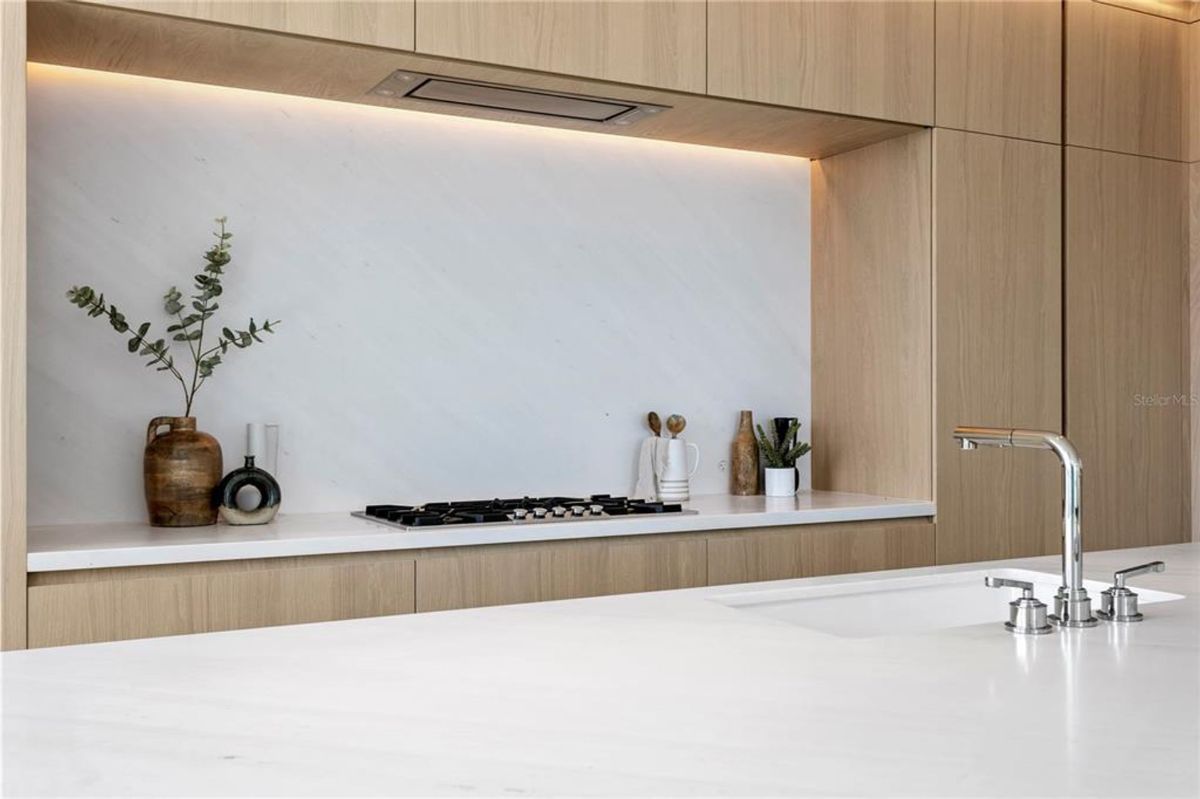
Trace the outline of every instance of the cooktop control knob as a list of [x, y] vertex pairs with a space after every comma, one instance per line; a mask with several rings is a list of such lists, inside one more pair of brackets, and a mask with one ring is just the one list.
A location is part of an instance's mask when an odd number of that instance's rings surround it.
[[573, 516], [580, 517], [584, 515], [586, 510], [583, 506], [579, 505], [573, 505], [570, 509]]
[[592, 504], [589, 508], [591, 514], [596, 515], [603, 515], [603, 506], [599, 504]]
[[565, 516], [567, 512], [566, 508], [562, 506], [555, 506], [552, 510], [553, 515], [560, 518]]
[[542, 507], [537, 507], [533, 509], [534, 517], [540, 519], [546, 517], [548, 512], [546, 508]]
[[528, 514], [528, 510], [524, 508], [515, 508], [513, 512], [514, 519], [519, 520], [524, 519]]

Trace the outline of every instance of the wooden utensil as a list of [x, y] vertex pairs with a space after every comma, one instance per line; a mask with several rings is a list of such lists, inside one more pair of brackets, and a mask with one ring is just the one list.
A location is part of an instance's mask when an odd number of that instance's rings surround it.
[[656, 412], [652, 411], [648, 413], [647, 418], [648, 424], [655, 436], [661, 436], [662, 424], [659, 416]]
[[678, 436], [683, 431], [686, 426], [686, 419], [681, 415], [673, 414], [667, 418], [667, 428], [673, 438]]

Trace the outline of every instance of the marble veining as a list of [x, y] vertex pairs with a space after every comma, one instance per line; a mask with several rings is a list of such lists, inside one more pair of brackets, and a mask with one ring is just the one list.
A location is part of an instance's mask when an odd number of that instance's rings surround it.
[[[678, 796], [687, 795], [1048, 796], [1196, 796], [1200, 791], [1200, 544], [1086, 554], [1086, 577], [1107, 581], [1114, 569], [1153, 559], [1166, 560], [1168, 572], [1138, 578], [1134, 586], [1176, 592], [1185, 598], [1147, 606], [1146, 622], [1018, 639], [995, 622], [929, 633], [853, 639], [837, 637], [725, 606], [711, 599], [754, 589], [741, 585], [5, 653], [0, 658], [4, 691], [3, 792], [13, 795], [217, 795]], [[864, 579], [855, 575], [761, 584], [758, 588], [819, 585]], [[1054, 573], [1059, 559], [1045, 556], [1002, 564]], [[979, 570], [979, 563], [887, 574]]]

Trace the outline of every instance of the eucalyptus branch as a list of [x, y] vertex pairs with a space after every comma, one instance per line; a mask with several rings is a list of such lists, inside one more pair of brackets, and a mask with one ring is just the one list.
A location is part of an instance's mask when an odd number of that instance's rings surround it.
[[781, 441], [775, 441], [768, 437], [761, 424], [756, 425], [759, 448], [768, 466], [772, 468], [789, 468], [794, 466], [797, 459], [808, 453], [812, 449], [807, 442], [797, 442], [800, 423], [792, 420]]
[[[159, 339], [153, 342], [146, 338], [151, 323], [141, 324], [128, 343], [129, 352], [152, 358], [146, 365], [158, 367], [156, 371], [170, 371], [183, 388], [185, 403], [185, 415], [190, 415], [196, 393], [211, 375], [230, 346], [242, 349], [263, 341], [259, 333], [274, 333], [279, 321], [268, 321], [259, 327], [251, 317], [247, 329], [235, 331], [223, 327], [217, 344], [208, 349], [203, 346], [207, 322], [220, 309], [216, 299], [223, 293], [222, 278], [225, 268], [231, 261], [230, 251], [232, 234], [226, 230], [226, 217], [216, 219], [219, 229], [213, 233], [217, 240], [204, 254], [205, 264], [201, 273], [194, 275], [195, 292], [191, 297], [191, 312], [184, 315], [183, 295], [173, 285], [163, 297], [164, 311], [179, 321], [166, 329], [173, 341], [185, 343], [193, 362], [190, 383], [176, 367], [165, 340]], [[93, 317], [107, 316], [112, 327], [120, 333], [128, 332], [130, 328], [124, 317], [114, 305], [105, 303], [103, 294], [97, 294], [90, 286], [73, 287], [67, 294], [68, 299]]]

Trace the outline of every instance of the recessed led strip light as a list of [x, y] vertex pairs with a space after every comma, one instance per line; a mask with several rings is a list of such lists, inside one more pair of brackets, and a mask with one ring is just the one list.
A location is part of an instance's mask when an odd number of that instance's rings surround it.
[[614, 125], [627, 126], [670, 109], [666, 106], [613, 99], [543, 91], [513, 86], [397, 70], [369, 91], [371, 95], [399, 100], [403, 99], [470, 107], [501, 113], [515, 113], [580, 121], [601, 126]]

